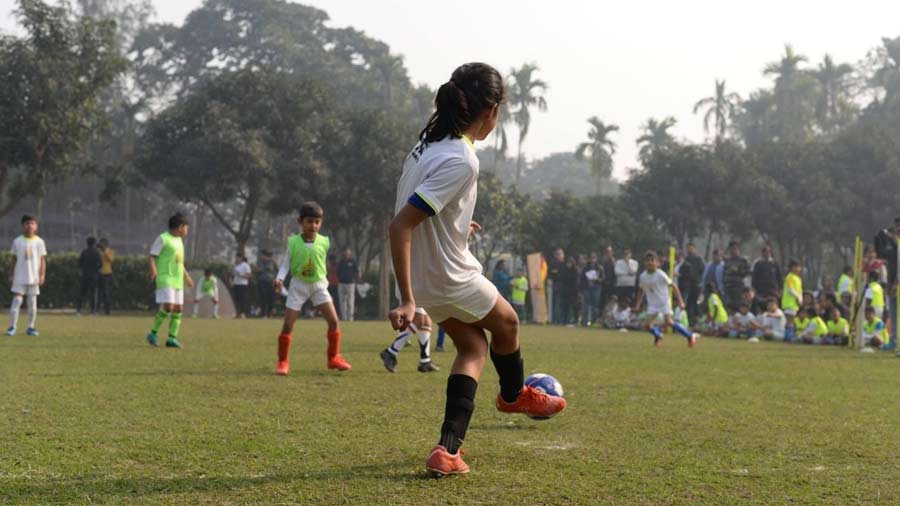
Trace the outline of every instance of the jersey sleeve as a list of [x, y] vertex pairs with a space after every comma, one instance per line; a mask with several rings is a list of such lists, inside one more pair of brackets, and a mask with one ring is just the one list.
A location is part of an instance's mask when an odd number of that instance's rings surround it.
[[277, 279], [283, 282], [287, 276], [290, 269], [291, 260], [290, 255], [290, 248], [287, 248], [281, 262], [277, 275]]
[[660, 280], [664, 281], [667, 286], [672, 286], [673, 284], [671, 279], [664, 271], [660, 270], [658, 270], [661, 276]]
[[43, 257], [47, 255], [47, 251], [45, 242], [41, 239], [39, 245], [39, 256]]
[[154, 257], [159, 256], [163, 248], [163, 241], [161, 236], [158, 236], [152, 245], [150, 249], [149, 254]]
[[[457, 199], [462, 192], [472, 186], [477, 181], [477, 173], [474, 167], [461, 159], [460, 161], [445, 165], [441, 167], [419, 185], [409, 200], [410, 204], [422, 210], [432, 216], [438, 214], [450, 203]], [[423, 203], [426, 209], [422, 208]]]

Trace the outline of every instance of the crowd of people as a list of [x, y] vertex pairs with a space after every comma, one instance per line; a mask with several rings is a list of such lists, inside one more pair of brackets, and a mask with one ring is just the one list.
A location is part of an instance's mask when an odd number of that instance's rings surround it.
[[[676, 254], [672, 282], [683, 296], [684, 308], [675, 309], [674, 320], [705, 336], [793, 341], [811, 344], [847, 344], [852, 332], [850, 322], [854, 291], [852, 266], [845, 266], [836, 279], [826, 274], [810, 289], [803, 289], [803, 266], [798, 260], [788, 260], [785, 270], [774, 257], [771, 245], [763, 246], [758, 257], [752, 261], [741, 254], [740, 243], [733, 240], [725, 251], [713, 250], [708, 261], [698, 255], [695, 243], [689, 243], [684, 251]], [[617, 258], [611, 245], [600, 256], [596, 253], [567, 256], [563, 248], [556, 248], [548, 264], [547, 288], [550, 323], [569, 326], [599, 326], [610, 329], [636, 330], [648, 327], [647, 307], [636, 299], [640, 275], [645, 269], [628, 248]], [[882, 245], [876, 243], [865, 248], [862, 277], [864, 290], [861, 309], [864, 315], [861, 336], [864, 345], [873, 349], [896, 347], [890, 331], [889, 287], [896, 287], [896, 250], [891, 249], [900, 235], [899, 218], [894, 229], [885, 230], [886, 237]], [[525, 321], [528, 279], [521, 269], [511, 276], [503, 260], [494, 266], [492, 279], [498, 289], [520, 312], [520, 317]], [[666, 259], [661, 266], [663, 273], [671, 272]], [[658, 258], [669, 259], [660, 252]]]

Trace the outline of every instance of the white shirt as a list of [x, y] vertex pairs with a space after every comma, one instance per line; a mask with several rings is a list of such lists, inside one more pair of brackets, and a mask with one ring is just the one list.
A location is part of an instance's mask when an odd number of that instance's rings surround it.
[[630, 320], [631, 314], [630, 308], [626, 307], [620, 310], [621, 309], [615, 308], [613, 315], [615, 321], [619, 323], [626, 323]]
[[12, 243], [11, 252], [16, 258], [16, 263], [13, 282], [14, 285], [35, 285], [39, 284], [41, 259], [47, 255], [47, 252], [44, 241], [36, 235], [30, 238], [22, 236], [17, 237]]
[[732, 325], [742, 328], [746, 328], [750, 326], [751, 322], [755, 321], [755, 316], [751, 311], [744, 315], [737, 311], [731, 318]]
[[646, 271], [640, 274], [639, 281], [640, 286], [647, 298], [648, 314], [652, 315], [661, 313], [668, 314], [672, 314], [671, 305], [671, 300], [669, 294], [669, 288], [672, 284], [670, 279], [660, 268], [652, 273]]
[[765, 330], [769, 330], [776, 336], [783, 337], [786, 324], [786, 319], [783, 313], [780, 309], [776, 309], [776, 313], [765, 313], [760, 316], [760, 326]]
[[635, 285], [636, 277], [638, 270], [638, 262], [633, 259], [620, 259], [615, 262], [616, 286], [623, 287], [632, 287]]
[[397, 190], [395, 213], [399, 212], [415, 193], [435, 213], [414, 229], [412, 234], [410, 267], [411, 283], [417, 305], [424, 307], [454, 303], [458, 303], [460, 294], [472, 280], [481, 275], [482, 266], [468, 248], [468, 237], [476, 203], [479, 162], [473, 148], [466, 139], [446, 139], [426, 145], [419, 143], [406, 158]]
[[245, 261], [236, 265], [233, 269], [233, 278], [232, 282], [234, 286], [248, 286], [250, 281], [248, 277], [243, 277], [250, 275], [252, 271], [250, 265]]

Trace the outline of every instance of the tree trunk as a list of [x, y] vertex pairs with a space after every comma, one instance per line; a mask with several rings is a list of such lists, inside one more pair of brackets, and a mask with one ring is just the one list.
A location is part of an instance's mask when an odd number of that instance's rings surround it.
[[391, 300], [390, 294], [391, 276], [391, 262], [390, 243], [388, 231], [389, 221], [386, 220], [383, 226], [383, 235], [384, 239], [381, 254], [381, 260], [378, 292], [379, 298], [379, 318], [386, 318], [390, 310]]
[[518, 147], [518, 151], [516, 167], [516, 174], [515, 183], [518, 188], [518, 184], [519, 186], [522, 170], [522, 150], [521, 143], [522, 145], [521, 139]]
[[713, 229], [711, 225], [708, 231], [706, 243], [704, 256], [704, 260], [708, 262], [712, 241], [713, 233]]

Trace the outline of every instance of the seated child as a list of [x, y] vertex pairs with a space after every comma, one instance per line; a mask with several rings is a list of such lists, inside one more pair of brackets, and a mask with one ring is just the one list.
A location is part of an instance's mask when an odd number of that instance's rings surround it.
[[778, 306], [777, 300], [774, 297], [767, 299], [766, 310], [753, 325], [756, 330], [756, 334], [768, 340], [776, 340], [780, 341], [784, 340], [785, 336], [786, 316]]
[[706, 330], [708, 335], [721, 336], [726, 335], [727, 330], [728, 317], [727, 312], [714, 284], [710, 282], [707, 287], [709, 293], [708, 300], [708, 318], [709, 324]]
[[756, 318], [754, 314], [749, 311], [749, 306], [747, 302], [741, 302], [738, 307], [738, 312], [733, 315], [729, 322], [729, 337], [734, 338], [738, 338], [743, 337], [748, 338], [754, 336], [754, 328], [752, 324]]
[[825, 339], [826, 344], [831, 344], [844, 345], [848, 342], [849, 336], [849, 325], [847, 320], [842, 317], [838, 307], [833, 307], [830, 312], [829, 321], [828, 319], [827, 326], [828, 330], [826, 340]]
[[797, 319], [795, 320], [797, 335], [801, 341], [806, 344], [822, 344], [828, 332], [827, 326], [823, 319], [811, 307], [801, 307], [798, 313]]
[[876, 312], [875, 308], [871, 306], [867, 306], [865, 310], [865, 321], [863, 325], [862, 338], [863, 346], [871, 347], [877, 349], [881, 348], [887, 342], [886, 335], [886, 329], [882, 320], [876, 316]]
[[631, 309], [629, 301], [624, 298], [618, 302], [613, 314], [613, 328], [620, 329], [624, 329], [628, 327], [632, 320]]

